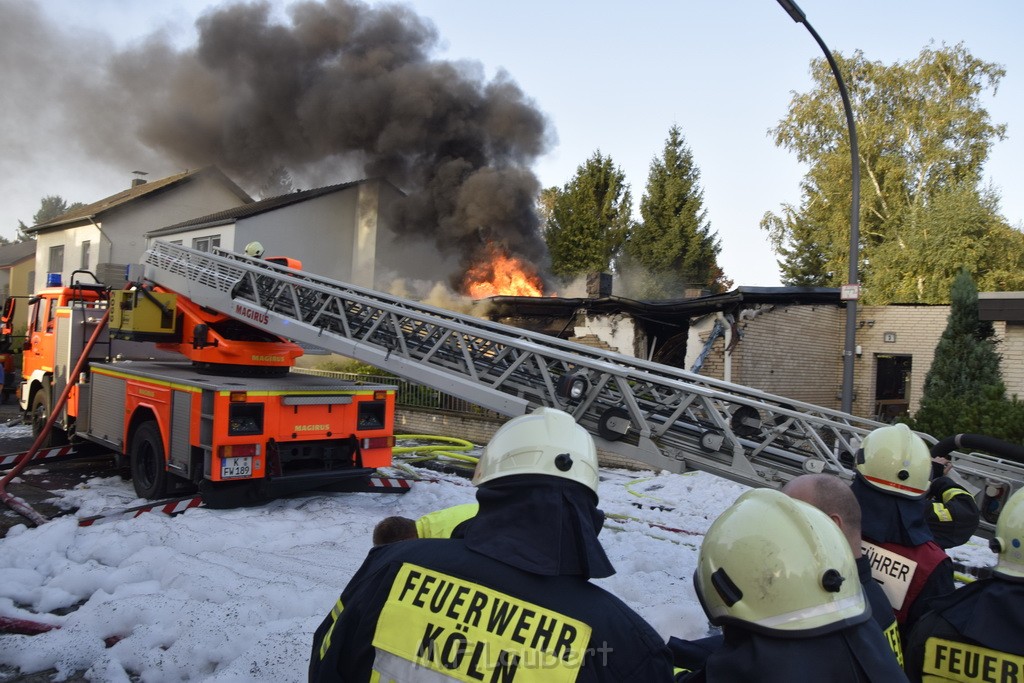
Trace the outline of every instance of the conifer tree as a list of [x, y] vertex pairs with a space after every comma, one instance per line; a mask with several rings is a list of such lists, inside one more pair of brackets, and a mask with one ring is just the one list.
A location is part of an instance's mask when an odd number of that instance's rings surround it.
[[947, 326], [936, 348], [934, 359], [925, 381], [921, 406], [915, 417], [915, 428], [941, 438], [958, 433], [981, 433], [985, 430], [991, 431], [992, 425], [978, 424], [979, 407], [1004, 401], [1005, 390], [999, 366], [1000, 361], [993, 338], [994, 332], [992, 325], [979, 320], [977, 290], [971, 275], [963, 269], [955, 278], [951, 291], [952, 300]]
[[566, 279], [582, 274], [612, 270], [624, 242], [632, 229], [632, 198], [624, 174], [614, 163], [610, 156], [603, 156], [599, 150], [578, 169], [575, 176], [552, 198], [548, 196], [551, 207], [544, 234], [550, 255], [553, 274]]
[[632, 232], [625, 246], [628, 262], [623, 274], [629, 285], [631, 295], [643, 298], [665, 298], [681, 296], [686, 288], [709, 289], [718, 293], [726, 288], [726, 279], [717, 262], [721, 244], [709, 225], [699, 182], [700, 174], [692, 155], [678, 126], [672, 126], [661, 156], [651, 162], [646, 190], [640, 202], [641, 221]]

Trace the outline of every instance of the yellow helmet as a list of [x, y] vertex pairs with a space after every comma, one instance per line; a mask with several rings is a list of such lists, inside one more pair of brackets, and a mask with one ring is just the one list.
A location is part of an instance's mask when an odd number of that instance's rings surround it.
[[596, 494], [598, 489], [598, 467], [596, 447], [590, 434], [567, 413], [557, 409], [541, 407], [526, 415], [517, 417], [504, 424], [491, 438], [479, 460], [473, 478], [473, 484], [479, 485], [501, 477], [523, 474], [542, 474], [564, 478], [584, 484]]
[[990, 544], [993, 550], [998, 553], [998, 560], [993, 572], [1006, 578], [1020, 579], [1024, 578], [1024, 489], [1019, 489], [1008, 500], [1000, 513], [996, 524], [995, 535]]
[[866, 620], [870, 614], [861, 587], [852, 551], [840, 528], [824, 512], [773, 489], [753, 489], [746, 492], [711, 525], [701, 546], [694, 581], [697, 594], [712, 625], [736, 624], [748, 629], [776, 635], [787, 634], [811, 635], [830, 632]]
[[866, 436], [857, 455], [856, 468], [868, 485], [883, 492], [915, 499], [924, 497], [929, 489], [932, 467], [930, 452], [927, 444], [906, 425], [900, 423], [875, 429]]
[[252, 241], [246, 245], [245, 250], [246, 255], [255, 258], [261, 258], [265, 252], [263, 245], [257, 241]]

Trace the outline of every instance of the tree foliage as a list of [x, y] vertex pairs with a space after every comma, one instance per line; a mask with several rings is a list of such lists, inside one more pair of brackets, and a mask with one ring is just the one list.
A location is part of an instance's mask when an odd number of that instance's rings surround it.
[[578, 169], [573, 179], [552, 197], [549, 192], [545, 197], [550, 203], [550, 211], [544, 234], [555, 275], [568, 279], [581, 274], [611, 270], [632, 227], [632, 202], [630, 190], [623, 173], [614, 163], [610, 156], [603, 156], [599, 150]]
[[1000, 359], [995, 347], [993, 326], [979, 320], [977, 288], [969, 273], [965, 270], [956, 275], [951, 292], [951, 305], [947, 325], [937, 346], [933, 362], [926, 377], [921, 405], [914, 418], [915, 428], [941, 438], [960, 433], [980, 433], [1005, 439], [1012, 434], [994, 418], [1014, 411], [1014, 401], [1005, 401], [1005, 390], [1000, 371]]
[[[47, 195], [40, 200], [40, 207], [33, 216], [33, 225], [39, 225], [53, 220], [70, 211], [75, 210], [84, 206], [81, 202], [75, 202], [69, 205], [60, 195]], [[18, 221], [17, 238], [13, 241], [20, 242], [32, 239], [26, 232], [29, 227], [22, 221]], [[12, 241], [0, 236], [0, 244], [8, 244]]]
[[[957, 271], [965, 265], [975, 272], [981, 283], [1009, 279], [1009, 272], [1024, 265], [1024, 235], [1008, 226], [998, 213], [998, 197], [994, 191], [979, 189], [983, 167], [994, 143], [1005, 136], [1005, 125], [992, 122], [980, 99], [987, 91], [995, 92], [1005, 72], [1001, 66], [977, 59], [962, 45], [924, 48], [916, 59], [890, 65], [867, 60], [859, 50], [850, 58], [834, 55], [850, 94], [857, 129], [861, 182], [859, 270], [868, 302], [943, 302]], [[801, 184], [801, 206], [784, 205], [779, 214], [767, 213], [761, 222], [777, 252], [785, 283], [836, 286], [844, 283], [848, 269], [852, 183], [849, 136], [838, 90], [827, 61], [812, 60], [813, 90], [793, 96], [787, 116], [772, 130], [777, 144], [791, 150], [810, 167]], [[1013, 256], [1008, 268], [992, 257], [997, 253]]]
[[641, 221], [632, 231], [624, 247], [625, 257], [622, 275], [627, 279], [630, 295], [642, 298], [667, 298], [682, 295], [686, 288], [709, 289], [716, 292], [725, 291], [728, 282], [716, 259], [721, 249], [717, 236], [711, 229], [699, 184], [700, 174], [680, 129], [672, 126], [661, 156], [651, 161], [646, 189], [640, 204]]

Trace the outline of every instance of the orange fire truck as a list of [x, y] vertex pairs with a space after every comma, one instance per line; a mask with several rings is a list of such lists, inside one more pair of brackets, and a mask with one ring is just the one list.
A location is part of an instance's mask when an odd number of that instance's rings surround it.
[[[20, 405], [37, 436], [43, 431], [52, 412], [60, 411], [45, 438], [47, 446], [68, 442], [96, 446], [113, 451], [123, 474], [130, 476], [139, 497], [153, 499], [199, 490], [207, 506], [224, 507], [257, 503], [286, 494], [313, 489], [364, 490], [374, 469], [392, 464], [395, 386], [348, 383], [290, 371], [303, 350], [297, 344], [247, 324], [243, 315], [233, 317], [216, 312], [152, 282], [141, 281], [119, 291], [98, 284], [81, 282], [83, 271], [76, 271], [69, 286], [54, 282], [31, 299], [19, 395]], [[9, 301], [4, 316], [9, 322], [15, 310]], [[82, 355], [87, 354], [76, 377], [71, 376]], [[55, 400], [65, 392], [67, 401], [60, 407]]]

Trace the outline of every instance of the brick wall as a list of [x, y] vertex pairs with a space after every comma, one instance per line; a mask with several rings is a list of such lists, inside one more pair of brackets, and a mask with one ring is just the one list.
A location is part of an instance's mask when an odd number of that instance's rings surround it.
[[1001, 356], [1001, 369], [1008, 396], [1016, 394], [1019, 398], [1024, 399], [1024, 324], [1018, 323], [994, 322], [999, 342], [997, 349]]
[[863, 306], [858, 309], [858, 325], [856, 340], [862, 351], [856, 359], [854, 369], [854, 384], [855, 390], [854, 413], [863, 416], [873, 416], [875, 412], [876, 379], [879, 355], [911, 355], [911, 372], [907, 388], [911, 415], [919, 409], [925, 378], [933, 360], [935, 348], [947, 324], [949, 306], [944, 305], [922, 306]]
[[[839, 408], [839, 385], [841, 381], [842, 323], [845, 313], [833, 306], [770, 306], [761, 308], [755, 317], [742, 316], [738, 326], [742, 338], [733, 348], [729, 381], [798, 401], [830, 408]], [[725, 337], [717, 339], [706, 359], [700, 374], [718, 379], [726, 379]], [[706, 334], [701, 337], [701, 343], [706, 342]]]
[[844, 311], [835, 306], [776, 306], [740, 323], [743, 337], [734, 350], [732, 381], [770, 393], [826, 408], [838, 408], [842, 368], [841, 360]]

